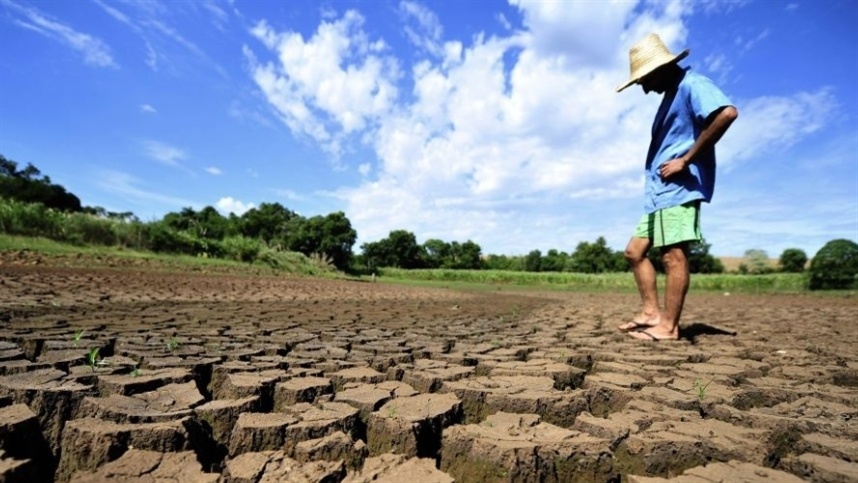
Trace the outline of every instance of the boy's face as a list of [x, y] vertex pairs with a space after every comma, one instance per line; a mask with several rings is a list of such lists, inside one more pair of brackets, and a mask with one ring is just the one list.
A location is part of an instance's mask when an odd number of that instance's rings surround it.
[[662, 66], [643, 77], [639, 79], [637, 83], [642, 87], [643, 91], [647, 94], [652, 91], [662, 95], [667, 89], [667, 83], [668, 79], [666, 66]]

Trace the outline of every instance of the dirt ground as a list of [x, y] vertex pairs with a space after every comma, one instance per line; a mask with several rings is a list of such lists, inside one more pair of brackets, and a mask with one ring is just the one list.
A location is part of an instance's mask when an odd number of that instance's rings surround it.
[[689, 294], [679, 342], [640, 342], [615, 330], [636, 311], [636, 294], [517, 291], [508, 288], [478, 291], [419, 288], [357, 281], [165, 271], [127, 267], [61, 267], [37, 257], [0, 255], [0, 481], [174, 481], [273, 482], [547, 482], [858, 481], [858, 299], [853, 295], [783, 295]]

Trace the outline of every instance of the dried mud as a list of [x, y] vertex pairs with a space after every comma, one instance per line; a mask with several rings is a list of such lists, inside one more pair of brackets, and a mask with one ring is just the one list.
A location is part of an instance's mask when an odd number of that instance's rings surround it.
[[179, 273], [140, 268], [62, 267], [7, 255], [0, 264], [0, 481], [189, 481], [459, 482], [858, 481], [858, 301], [854, 296], [689, 294], [680, 342], [644, 342], [631, 339], [615, 330], [636, 310], [635, 294], [577, 293], [497, 290], [469, 291], [407, 287], [366, 282], [221, 273]]

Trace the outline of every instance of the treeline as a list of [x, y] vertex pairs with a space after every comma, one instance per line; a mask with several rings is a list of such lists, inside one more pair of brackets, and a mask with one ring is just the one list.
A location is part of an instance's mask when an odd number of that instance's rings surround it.
[[[604, 273], [629, 271], [629, 265], [622, 251], [613, 251], [603, 237], [598, 237], [595, 242], [580, 242], [572, 253], [550, 248], [544, 255], [540, 250], [533, 250], [524, 256], [490, 255], [483, 256], [480, 246], [472, 241], [448, 243], [437, 239], [431, 239], [419, 245], [414, 234], [404, 230], [394, 230], [385, 238], [376, 242], [366, 243], [361, 246], [362, 253], [357, 259], [361, 265], [371, 270], [383, 267], [410, 269], [453, 269], [521, 271], [526, 272], [553, 272]], [[709, 253], [710, 245], [704, 241], [693, 246], [689, 255], [690, 270], [694, 273], [722, 273], [725, 269], [720, 261]], [[663, 265], [655, 249], [650, 254], [650, 258], [658, 270], [663, 272]]]
[[109, 212], [103, 208], [82, 206], [78, 198], [50, 180], [31, 164], [20, 170], [17, 163], [0, 155], [0, 232], [16, 235], [39, 236], [70, 243], [125, 247], [155, 252], [233, 259], [248, 262], [259, 261], [276, 267], [283, 261], [285, 252], [298, 252], [341, 270], [348, 270], [352, 261], [352, 249], [358, 235], [343, 212], [336, 212], [323, 216], [303, 217], [277, 203], [265, 203], [240, 215], [223, 216], [211, 205], [200, 210], [188, 208], [166, 214], [161, 220], [142, 222], [131, 212]]
[[[39, 236], [70, 243], [125, 247], [147, 251], [233, 259], [246, 262], [260, 262], [275, 266], [281, 265], [286, 253], [297, 252], [339, 270], [355, 273], [375, 273], [379, 268], [481, 270], [540, 272], [605, 273], [629, 271], [622, 251], [613, 251], [602, 236], [591, 242], [580, 242], [571, 253], [551, 248], [545, 253], [535, 249], [522, 256], [483, 254], [480, 245], [470, 240], [463, 242], [430, 239], [420, 245], [412, 232], [393, 229], [386, 238], [361, 245], [359, 255], [352, 251], [358, 235], [342, 211], [322, 216], [304, 217], [277, 203], [263, 203], [241, 215], [224, 216], [211, 206], [198, 210], [189, 207], [167, 214], [160, 220], [143, 222], [130, 212], [111, 212], [99, 207], [82, 206], [79, 198], [51, 180], [31, 164], [20, 170], [17, 163], [0, 155], [0, 232], [14, 235]], [[814, 288], [858, 288], [858, 245], [848, 240], [833, 240], [819, 251], [810, 264], [809, 287]], [[762, 274], [774, 271], [803, 272], [808, 261], [807, 255], [799, 249], [788, 249], [782, 254], [777, 269], [768, 266], [768, 256], [763, 250], [748, 250], [738, 273]], [[709, 254], [710, 245], [704, 241], [693, 246], [689, 255], [691, 273], [721, 273], [725, 270], [720, 260]], [[656, 249], [648, 255], [658, 271], [664, 271]]]

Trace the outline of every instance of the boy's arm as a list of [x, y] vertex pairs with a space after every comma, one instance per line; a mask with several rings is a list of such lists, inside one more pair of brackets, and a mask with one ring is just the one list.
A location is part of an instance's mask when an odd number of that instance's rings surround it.
[[721, 138], [738, 116], [738, 110], [733, 106], [725, 106], [711, 114], [707, 120], [707, 124], [687, 153], [683, 156], [672, 160], [662, 165], [659, 170], [662, 178], [667, 178], [686, 169], [689, 164], [699, 152], [707, 150], [713, 147]]

